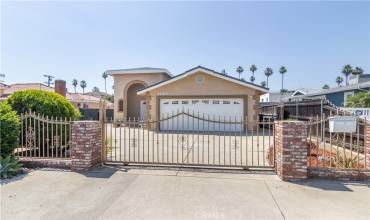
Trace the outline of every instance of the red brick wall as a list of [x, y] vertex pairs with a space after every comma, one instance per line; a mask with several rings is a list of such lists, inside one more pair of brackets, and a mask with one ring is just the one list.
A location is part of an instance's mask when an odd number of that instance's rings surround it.
[[287, 181], [292, 181], [306, 179], [307, 177], [307, 135], [307, 126], [305, 122], [299, 121], [278, 121], [274, 123], [275, 129], [275, 166], [277, 174], [282, 180]]
[[86, 170], [97, 165], [101, 163], [102, 142], [101, 133], [101, 123], [97, 121], [76, 121], [71, 123], [71, 162], [72, 160], [71, 169], [77, 171], [81, 170]]
[[327, 168], [313, 167], [309, 167], [308, 170], [308, 176], [311, 178], [319, 178], [326, 179], [339, 180], [352, 181], [356, 181], [369, 180], [370, 178], [370, 170], [360, 169], [340, 168]]

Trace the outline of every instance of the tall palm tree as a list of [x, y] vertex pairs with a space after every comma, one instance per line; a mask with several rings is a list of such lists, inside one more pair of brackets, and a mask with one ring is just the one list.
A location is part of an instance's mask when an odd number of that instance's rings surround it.
[[263, 87], [266, 87], [266, 81], [263, 81], [259, 84]]
[[353, 72], [352, 67], [348, 64], [344, 66], [342, 70], [342, 72], [345, 76], [346, 81], [346, 85], [348, 85], [348, 79], [349, 75]]
[[106, 80], [108, 76], [108, 75], [105, 71], [102, 75], [103, 79], [104, 77], [105, 85], [105, 93], [107, 93]]
[[82, 80], [80, 83], [80, 87], [82, 88], [83, 92], [84, 95], [84, 91], [87, 86], [87, 84], [85, 80]]
[[74, 91], [76, 94], [76, 88], [78, 84], [78, 83], [77, 79], [73, 79], [72, 82], [73, 87], [74, 85]]
[[339, 76], [336, 78], [336, 83], [338, 84], [338, 88], [340, 86], [343, 81], [343, 78]]
[[250, 80], [253, 84], [255, 80], [255, 79], [256, 78], [252, 75], [250, 78]]
[[352, 72], [353, 75], [359, 75], [363, 74], [364, 71], [363, 70], [361, 67], [356, 67]]
[[267, 89], [269, 87], [268, 82], [269, 78], [273, 73], [273, 72], [272, 68], [268, 67], [268, 69], [267, 67], [264, 73], [267, 79], [266, 82], [267, 82], [266, 85]]
[[236, 73], [237, 71], [239, 75], [239, 79], [241, 79], [241, 75], [244, 70], [243, 67], [239, 66], [238, 66], [236, 70]]
[[284, 91], [284, 83], [283, 85], [284, 81], [284, 75], [287, 71], [286, 67], [285, 66], [281, 66], [279, 70], [280, 75], [281, 73], [282, 78], [281, 91]]
[[254, 64], [252, 64], [250, 68], [251, 73], [252, 71], [252, 75], [254, 78], [254, 74], [257, 69], [256, 65]]

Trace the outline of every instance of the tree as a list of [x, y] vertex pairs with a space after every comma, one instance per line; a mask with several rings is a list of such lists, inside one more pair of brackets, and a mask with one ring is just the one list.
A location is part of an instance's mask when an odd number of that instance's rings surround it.
[[0, 105], [0, 135], [1, 157], [5, 157], [13, 153], [14, 149], [18, 146], [19, 142], [20, 130], [20, 120], [16, 113], [9, 104], [5, 102], [1, 102]]
[[87, 84], [85, 80], [83, 80], [80, 82], [80, 86], [83, 90], [83, 94], [84, 92], [84, 91], [87, 86]]
[[4, 101], [9, 104], [13, 110], [14, 110], [19, 114], [25, 113], [30, 111], [45, 116], [52, 117], [65, 118], [69, 118], [78, 119], [80, 116], [80, 112], [63, 96], [57, 93], [41, 90], [25, 90], [21, 91], [18, 91], [14, 93]]
[[343, 78], [339, 76], [336, 78], [336, 82], [338, 85], [338, 87], [341, 86], [342, 81], [343, 83]]
[[254, 74], [257, 69], [256, 65], [252, 64], [250, 68], [250, 70], [252, 73], [253, 78], [255, 79]]
[[267, 84], [266, 82], [267, 89], [269, 86], [268, 81], [270, 76], [274, 73], [273, 72], [272, 68], [268, 67], [268, 69], [267, 67], [264, 73], [266, 77], [267, 81], [266, 79]]
[[104, 77], [105, 85], [105, 93], [107, 93], [106, 80], [108, 76], [108, 75], [105, 71], [102, 75], [103, 79]]
[[347, 98], [347, 100], [346, 107], [363, 108], [369, 108], [370, 106], [370, 93], [368, 92], [359, 92], [354, 95]]
[[77, 79], [73, 79], [72, 82], [73, 87], [74, 85], [74, 90], [76, 94], [76, 88], [78, 84], [78, 83]]
[[253, 84], [255, 80], [255, 79], [256, 78], [252, 75], [250, 78], [250, 80]]
[[348, 79], [349, 75], [353, 72], [352, 67], [348, 64], [344, 66], [342, 70], [342, 72], [345, 76], [346, 81], [346, 85], [348, 85]]
[[236, 73], [237, 71], [239, 75], [239, 79], [241, 79], [241, 75], [244, 70], [243, 67], [239, 66], [238, 66], [236, 70]]
[[284, 91], [284, 83], [283, 85], [284, 81], [284, 75], [287, 71], [286, 67], [285, 66], [281, 66], [279, 70], [280, 75], [281, 73], [282, 78], [281, 91]]
[[352, 72], [353, 75], [362, 75], [364, 71], [363, 70], [361, 67], [356, 67]]
[[95, 93], [100, 93], [100, 92], [99, 88], [95, 86], [94, 88], [93, 86], [92, 92]]
[[266, 83], [267, 82], [263, 81], [260, 83], [262, 87], [266, 87]]
[[322, 88], [323, 89], [330, 89], [329, 85], [325, 84]]

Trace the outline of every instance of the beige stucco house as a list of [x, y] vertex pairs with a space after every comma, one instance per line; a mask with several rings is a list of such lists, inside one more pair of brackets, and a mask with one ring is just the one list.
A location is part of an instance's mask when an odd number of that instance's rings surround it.
[[168, 70], [160, 68], [143, 68], [112, 70], [106, 72], [114, 78], [114, 116], [116, 121], [120, 121], [137, 119], [154, 121], [175, 115], [180, 112], [184, 112], [197, 116], [229, 120], [247, 120], [250, 122], [256, 121], [258, 117], [259, 96], [268, 92], [267, 88], [234, 78], [201, 66], [198, 66], [176, 76], [172, 76]]

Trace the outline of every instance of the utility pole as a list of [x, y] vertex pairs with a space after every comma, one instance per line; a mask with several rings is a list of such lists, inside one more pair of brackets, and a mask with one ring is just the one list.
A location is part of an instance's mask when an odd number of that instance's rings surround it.
[[53, 85], [52, 81], [53, 77], [54, 79], [55, 77], [51, 75], [42, 75], [47, 78], [47, 82], [44, 83], [48, 83], [47, 84], [49, 88], [52, 83]]

